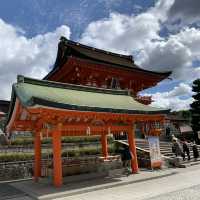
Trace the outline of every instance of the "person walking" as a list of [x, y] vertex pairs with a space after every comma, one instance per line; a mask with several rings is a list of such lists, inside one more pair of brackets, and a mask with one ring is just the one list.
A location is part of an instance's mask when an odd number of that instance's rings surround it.
[[183, 152], [182, 147], [180, 143], [177, 138], [173, 138], [172, 143], [172, 148], [173, 154], [174, 152], [176, 157], [180, 156], [184, 159], [182, 160], [185, 160], [185, 154]]
[[185, 158], [185, 152], [187, 155], [188, 160], [190, 160], [190, 154], [189, 145], [187, 141], [185, 140], [184, 139], [182, 143], [183, 149], [183, 153]]
[[127, 176], [131, 174], [132, 173], [131, 170], [131, 161], [133, 157], [133, 156], [130, 150], [128, 145], [123, 145], [122, 156], [121, 154], [123, 166], [124, 168], [124, 172]]
[[195, 140], [192, 144], [193, 155], [195, 160], [197, 160], [197, 159], [199, 156], [199, 154], [197, 146], [195, 142]]

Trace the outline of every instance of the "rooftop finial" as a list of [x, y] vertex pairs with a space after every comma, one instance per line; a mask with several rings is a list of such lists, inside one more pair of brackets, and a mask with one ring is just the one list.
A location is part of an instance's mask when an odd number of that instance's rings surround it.
[[19, 83], [23, 83], [24, 81], [24, 76], [20, 75], [17, 75], [17, 82]]
[[60, 39], [61, 42], [66, 42], [68, 40], [63, 36], [61, 36]]

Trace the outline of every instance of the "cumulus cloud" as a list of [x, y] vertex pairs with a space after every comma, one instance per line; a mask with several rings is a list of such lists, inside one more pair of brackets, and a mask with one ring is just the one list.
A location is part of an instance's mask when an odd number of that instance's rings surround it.
[[122, 14], [116, 13], [111, 13], [108, 19], [107, 18], [90, 23], [83, 34], [80, 41], [83, 43], [105, 49], [121, 53], [129, 54], [142, 49], [153, 40], [157, 40], [161, 39], [158, 33], [160, 29], [160, 22], [165, 21], [167, 16], [167, 12], [169, 8], [173, 2], [173, 0], [166, 1], [162, 0], [158, 1], [155, 7], [150, 8], [147, 12], [142, 13], [138, 15], [132, 15], [130, 16]]
[[173, 71], [173, 78], [185, 81], [190, 81], [190, 82], [199, 77], [199, 73], [196, 73], [197, 70], [192, 66], [193, 60], [200, 60], [200, 49], [198, 48], [200, 44], [200, 29], [196, 28], [187, 28], [189, 27], [183, 29], [178, 33], [170, 36], [163, 41], [157, 41], [152, 44], [154, 45], [148, 45], [138, 56], [138, 62], [144, 67], [151, 70], [158, 70], [160, 71], [165, 68], [169, 70]]
[[168, 109], [170, 109], [173, 111], [184, 110], [188, 110], [190, 107], [191, 102], [192, 104], [193, 98], [190, 96], [194, 93], [192, 93], [192, 89], [189, 85], [184, 83], [180, 83], [178, 86], [174, 87], [174, 89], [168, 92], [159, 92], [152, 94], [147, 94], [152, 96], [152, 99], [153, 101], [151, 105], [157, 107]]
[[21, 74], [37, 78], [43, 78], [48, 72], [55, 61], [56, 54], [57, 48], [57, 44], [61, 35], [63, 35], [69, 38], [70, 34], [70, 29], [66, 26], [61, 26], [57, 28], [54, 32], [49, 32], [42, 35], [38, 35], [32, 38], [27, 38], [23, 36], [21, 30], [19, 33], [19, 29], [7, 23], [0, 19], [0, 82], [1, 88], [0, 99], [9, 99], [11, 91], [11, 84], [16, 81], [16, 75]]

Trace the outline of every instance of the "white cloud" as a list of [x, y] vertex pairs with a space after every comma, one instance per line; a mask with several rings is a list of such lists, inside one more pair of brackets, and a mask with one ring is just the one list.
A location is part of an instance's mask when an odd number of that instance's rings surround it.
[[185, 79], [185, 76], [186, 70], [192, 66], [191, 51], [186, 47], [179, 41], [173, 38], [169, 38], [168, 40], [159, 42], [156, 42], [152, 45], [146, 46], [146, 48], [139, 54], [137, 59], [140, 64], [141, 65], [145, 68], [150, 70], [159, 71], [169, 71], [169, 70], [173, 72], [173, 78], [184, 79]]
[[191, 104], [193, 100], [191, 96], [192, 94], [192, 89], [189, 85], [184, 83], [180, 83], [179, 85], [174, 87], [174, 89], [168, 92], [159, 92], [152, 94], [147, 94], [149, 95], [153, 96], [152, 97], [153, 102], [152, 102], [151, 106], [163, 108], [167, 109], [171, 109], [172, 111], [185, 110], [189, 109], [190, 105]]
[[178, 34], [174, 35], [173, 35], [170, 37], [180, 42], [187, 48], [191, 51], [192, 57], [192, 59], [200, 59], [200, 48], [199, 50], [200, 42], [200, 29], [192, 27], [193, 28], [185, 27], [187, 28], [183, 28]]
[[192, 89], [189, 85], [184, 83], [180, 83], [179, 86], [175, 86], [173, 90], [169, 92], [168, 92], [167, 96], [169, 97], [182, 96], [186, 96], [194, 94], [192, 93]]
[[129, 54], [133, 54], [135, 58], [136, 63], [140, 65], [140, 66], [149, 70], [158, 71], [173, 71], [172, 77], [176, 79], [192, 82], [196, 77], [197, 79], [196, 69], [192, 67], [193, 60], [200, 60], [200, 29], [196, 28], [186, 27], [179, 30], [179, 32], [166, 38], [159, 35], [164, 23], [168, 21], [168, 12], [175, 0], [159, 0], [154, 7], [148, 9], [147, 11], [137, 15], [133, 15], [129, 16], [116, 13], [111, 13], [109, 18], [107, 18], [90, 23], [83, 34], [80, 40], [82, 42], [89, 45], [120, 53]]
[[18, 32], [19, 29], [11, 25], [6, 23], [0, 19], [0, 82], [1, 88], [0, 99], [9, 99], [11, 91], [11, 84], [16, 81], [16, 75], [21, 74], [37, 78], [43, 78], [49, 71], [51, 66], [54, 64], [57, 50], [57, 46], [60, 36], [63, 35], [69, 38], [70, 34], [70, 29], [66, 26], [61, 26], [57, 28], [54, 32], [49, 32], [42, 35], [38, 35], [32, 38], [27, 38], [20, 33], [22, 32]]
[[186, 28], [182, 29], [178, 34], [171, 35], [166, 39], [162, 41], [157, 41], [146, 47], [138, 56], [138, 62], [144, 67], [151, 70], [159, 70], [164, 69], [173, 71], [173, 78], [177, 79], [191, 82], [198, 77], [198, 73], [196, 73], [196, 69], [191, 65], [194, 60], [200, 60], [200, 48], [199, 50], [200, 42], [200, 29], [196, 28]]
[[154, 101], [151, 105], [155, 107], [165, 108], [167, 109], [171, 109], [171, 111], [187, 110], [190, 108], [190, 104], [194, 101], [193, 100], [192, 98], [185, 99], [181, 99], [177, 97], [169, 98], [165, 98], [165, 95], [162, 95], [162, 93], [157, 93], [153, 95], [153, 99]]
[[158, 1], [155, 7], [149, 9], [148, 11], [135, 16], [135, 15], [130, 16], [117, 13], [111, 13], [109, 17], [101, 20], [90, 23], [83, 34], [80, 41], [86, 44], [113, 51], [128, 54], [133, 53], [133, 51], [137, 51], [143, 49], [147, 45], [153, 40], [161, 39], [158, 33], [160, 29], [160, 22], [165, 21], [167, 16], [167, 12], [174, 0], [166, 1], [162, 0]]

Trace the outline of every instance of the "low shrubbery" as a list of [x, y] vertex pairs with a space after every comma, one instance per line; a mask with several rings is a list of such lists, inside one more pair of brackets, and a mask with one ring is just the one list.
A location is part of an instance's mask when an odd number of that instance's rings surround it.
[[33, 158], [33, 154], [31, 153], [7, 153], [5, 154], [0, 154], [0, 162], [8, 162], [23, 161], [32, 160]]
[[[71, 137], [71, 136], [69, 137], [62, 137], [62, 143], [78, 143], [95, 142], [100, 142], [100, 136], [77, 136]], [[20, 145], [22, 146], [33, 145], [34, 141], [34, 139], [32, 138], [16, 138], [15, 140], [11, 141], [11, 145]], [[43, 138], [42, 140], [42, 144], [50, 144], [52, 143], [52, 139], [50, 138]], [[108, 141], [110, 144], [113, 140], [113, 138], [112, 137], [108, 137]]]
[[[92, 147], [89, 147], [85, 148], [81, 148], [77, 150], [67, 150], [69, 151], [64, 150], [62, 153], [62, 157], [80, 157], [84, 156], [97, 155], [101, 154], [101, 148]], [[0, 162], [7, 162], [24, 161], [33, 160], [34, 158], [34, 154], [32, 153], [26, 153], [20, 152], [18, 153], [8, 153], [0, 154]], [[48, 157], [52, 157], [52, 153], [43, 153], [42, 156], [43, 159], [47, 159]], [[109, 148], [109, 153], [111, 153], [115, 152], [115, 147], [114, 145], [110, 145]]]
[[12, 143], [9, 145], [20, 145], [18, 146], [23, 145], [21, 146], [33, 145], [33, 138], [18, 138], [16, 139], [10, 142]]

